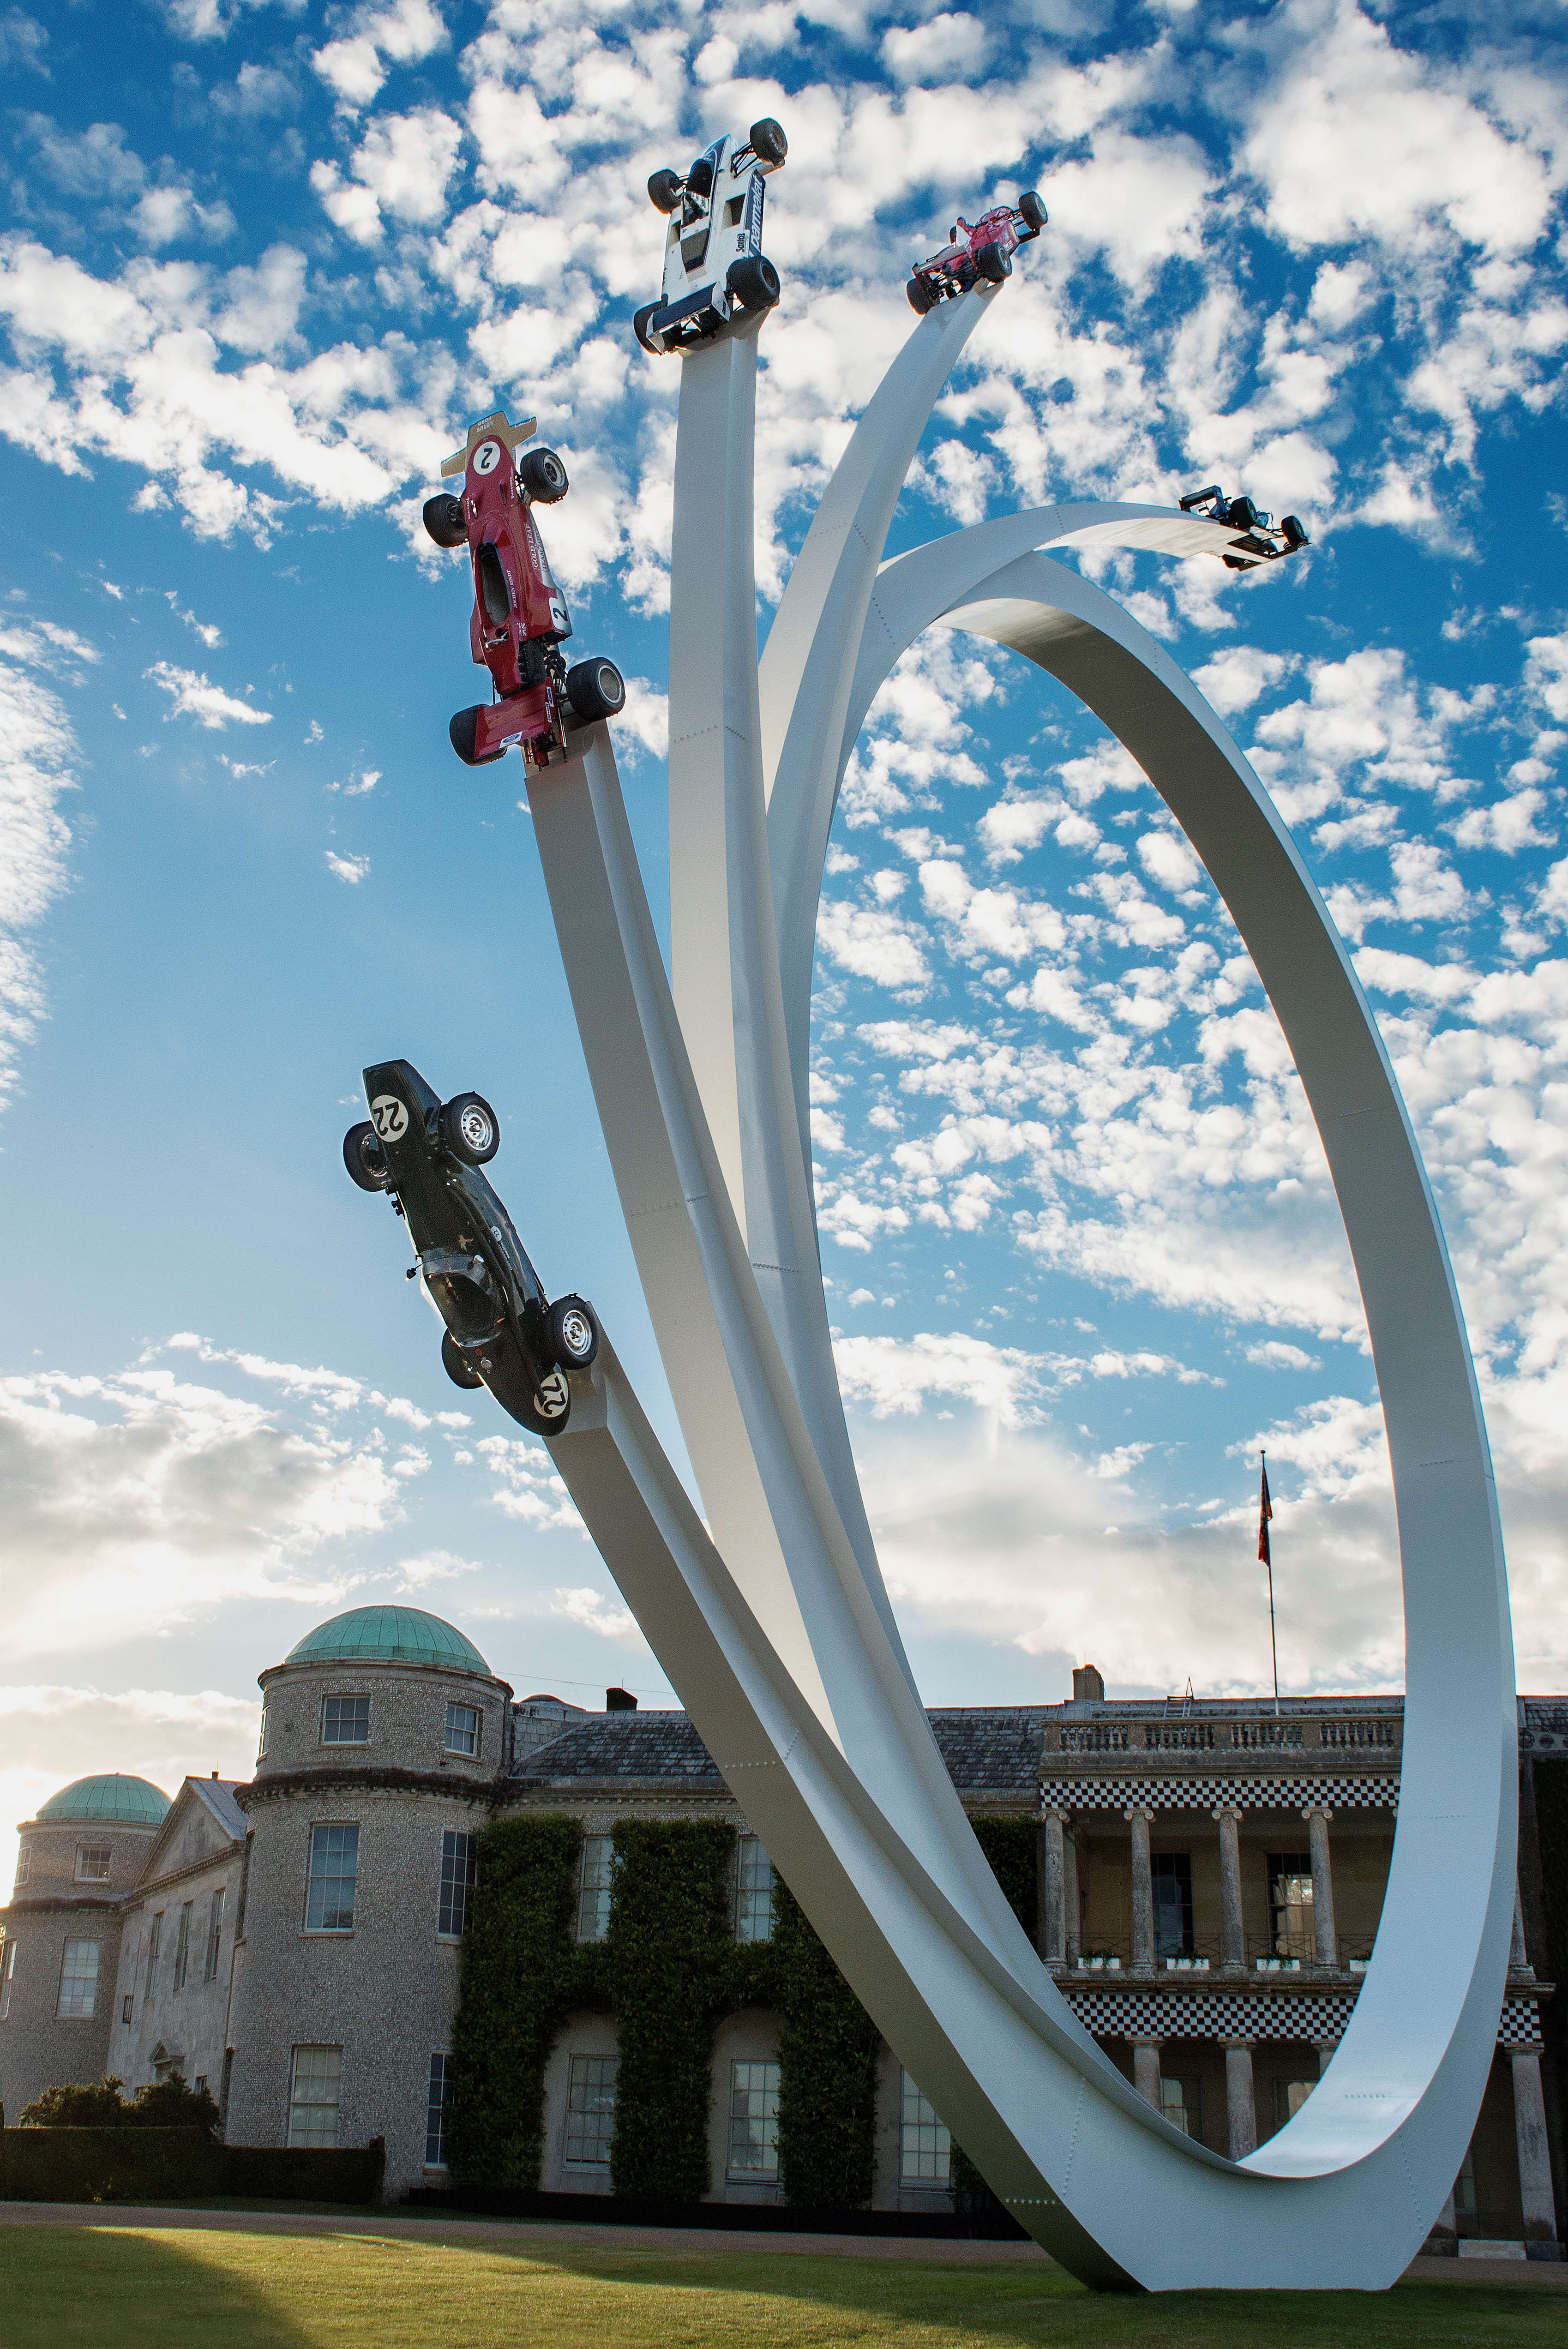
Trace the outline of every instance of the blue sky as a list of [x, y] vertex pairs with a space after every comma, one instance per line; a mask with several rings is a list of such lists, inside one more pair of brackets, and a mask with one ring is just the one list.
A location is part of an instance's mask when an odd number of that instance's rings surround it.
[[[446, 717], [474, 697], [462, 570], [417, 533], [439, 460], [492, 405], [537, 415], [574, 482], [545, 527], [583, 652], [609, 652], [635, 683], [617, 741], [651, 891], [662, 895], [667, 533], [677, 367], [635, 349], [630, 313], [656, 292], [661, 236], [645, 175], [769, 111], [790, 135], [766, 235], [786, 292], [762, 338], [758, 471], [760, 628], [851, 422], [912, 325], [903, 280], [954, 217], [1038, 185], [1052, 222], [989, 310], [925, 437], [891, 544], [1066, 494], [1173, 498], [1214, 479], [1307, 523], [1311, 553], [1259, 575], [1122, 558], [1094, 571], [1199, 678], [1275, 794], [1359, 959], [1429, 1154], [1481, 1366], [1505, 1510], [1523, 1684], [1564, 1685], [1564, 1090], [1568, 637], [1562, 419], [1563, 98], [1559, 18], [1547, 8], [1362, 11], [1344, 0], [1090, 10], [1063, 0], [965, 11], [853, 5], [263, 5], [142, 0], [134, 9], [4, 13], [9, 212], [0, 247], [0, 478], [7, 520], [0, 594], [0, 1189], [9, 1237], [0, 1433], [11, 1502], [0, 1787], [6, 1821], [81, 1770], [248, 1768], [257, 1671], [337, 1607], [402, 1594], [462, 1623], [520, 1690], [668, 1692], [535, 1444], [446, 1381], [393, 1217], [349, 1187], [337, 1152], [366, 1061], [407, 1053], [442, 1092], [482, 1090], [505, 1120], [497, 1178], [549, 1286], [593, 1295], [676, 1443], [566, 1003], [515, 763], [472, 775], [449, 755]], [[1397, 1685], [1400, 1650], [1386, 1463], [1353, 1281], [1316, 1142], [1272, 1018], [1212, 894], [1136, 770], [1055, 688], [977, 641], [937, 635], [910, 654], [876, 707], [846, 786], [820, 936], [816, 1150], [827, 1277], [872, 1513], [923, 1686], [934, 1702], [1057, 1697], [1085, 1652], [1123, 1690], [1260, 1687], [1268, 1655], [1253, 1547], [1256, 1445], [1274, 1465], [1284, 1677], [1300, 1689]]]

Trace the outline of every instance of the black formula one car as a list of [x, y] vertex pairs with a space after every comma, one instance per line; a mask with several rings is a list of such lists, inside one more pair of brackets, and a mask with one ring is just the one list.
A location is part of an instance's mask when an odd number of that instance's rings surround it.
[[407, 1222], [418, 1260], [406, 1277], [420, 1276], [446, 1326], [441, 1343], [442, 1364], [455, 1383], [468, 1390], [484, 1386], [518, 1423], [542, 1436], [563, 1433], [571, 1408], [566, 1372], [593, 1363], [601, 1334], [592, 1306], [573, 1294], [550, 1302], [506, 1210], [481, 1170], [500, 1150], [499, 1121], [490, 1104], [475, 1092], [462, 1093], [443, 1103], [409, 1062], [395, 1060], [363, 1071], [371, 1119], [351, 1127], [344, 1141], [344, 1159], [351, 1178], [364, 1190], [386, 1192]]

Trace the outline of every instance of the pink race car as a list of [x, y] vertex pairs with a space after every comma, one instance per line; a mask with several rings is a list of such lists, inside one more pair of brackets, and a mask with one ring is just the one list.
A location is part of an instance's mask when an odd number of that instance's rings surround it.
[[491, 761], [517, 744], [527, 765], [542, 767], [565, 749], [564, 709], [584, 722], [614, 716], [624, 706], [624, 682], [614, 663], [599, 658], [567, 668], [559, 647], [573, 631], [531, 508], [558, 502], [569, 490], [567, 471], [557, 453], [542, 446], [514, 453], [536, 430], [531, 419], [512, 427], [502, 410], [472, 425], [464, 449], [442, 463], [442, 477], [462, 474], [462, 495], [440, 494], [425, 502], [422, 519], [428, 535], [443, 548], [469, 547], [475, 592], [469, 637], [473, 660], [490, 670], [498, 698], [455, 714], [449, 735], [459, 757], [469, 766]]
[[923, 316], [944, 299], [953, 298], [980, 281], [1000, 284], [1011, 274], [1013, 254], [1022, 243], [1036, 239], [1047, 221], [1047, 209], [1037, 193], [1030, 190], [1020, 196], [1017, 206], [997, 206], [972, 225], [960, 217], [950, 232], [950, 243], [942, 252], [915, 266], [905, 290], [912, 307]]

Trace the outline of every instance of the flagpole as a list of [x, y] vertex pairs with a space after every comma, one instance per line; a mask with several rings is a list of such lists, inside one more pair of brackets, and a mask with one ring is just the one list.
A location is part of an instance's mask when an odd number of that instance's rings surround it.
[[1273, 1513], [1268, 1493], [1266, 1475], [1266, 1452], [1261, 1452], [1262, 1497], [1260, 1515], [1260, 1551], [1267, 1571], [1267, 1578], [1274, 1691], [1274, 1710], [1276, 1720], [1280, 1715], [1280, 1709], [1274, 1597], [1272, 1568], [1272, 1543], [1268, 1527]]

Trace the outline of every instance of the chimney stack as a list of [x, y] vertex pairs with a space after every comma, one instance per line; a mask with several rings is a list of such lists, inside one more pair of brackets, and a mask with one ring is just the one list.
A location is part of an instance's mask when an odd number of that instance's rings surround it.
[[1072, 1671], [1073, 1702], [1104, 1702], [1105, 1699], [1105, 1685], [1102, 1674], [1095, 1666], [1087, 1663]]
[[609, 1687], [605, 1693], [606, 1711], [615, 1713], [634, 1712], [637, 1708], [637, 1699], [635, 1695], [621, 1687]]

